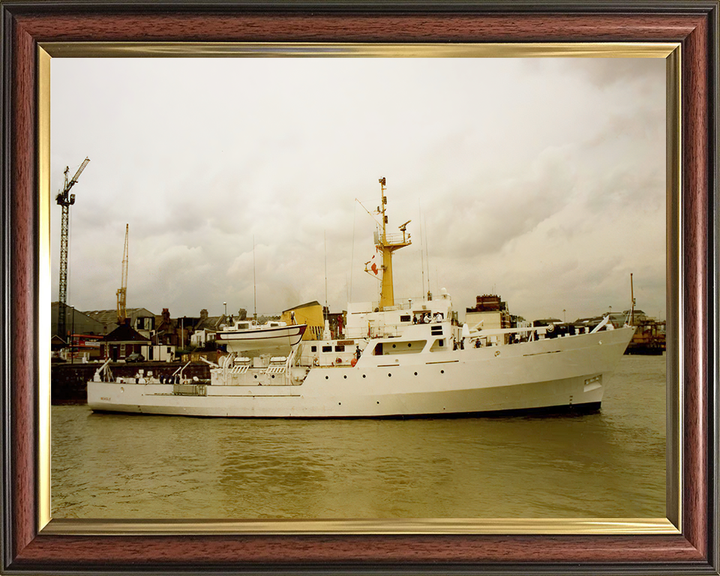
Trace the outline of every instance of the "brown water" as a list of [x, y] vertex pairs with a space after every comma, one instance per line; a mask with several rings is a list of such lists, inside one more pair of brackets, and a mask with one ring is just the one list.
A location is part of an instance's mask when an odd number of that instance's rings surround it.
[[93, 414], [86, 406], [54, 406], [52, 410], [52, 513], [55, 518], [251, 519], [258, 518], [436, 518], [665, 517], [665, 357], [626, 356], [608, 384], [601, 412], [579, 416], [387, 420], [270, 420], [210, 419], [140, 415]]

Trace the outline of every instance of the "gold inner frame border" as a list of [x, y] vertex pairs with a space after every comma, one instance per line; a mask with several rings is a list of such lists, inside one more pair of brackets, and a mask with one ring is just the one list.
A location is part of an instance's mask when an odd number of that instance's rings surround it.
[[[37, 49], [38, 91], [37, 161], [39, 215], [38, 326], [39, 375], [38, 392], [38, 529], [44, 535], [180, 535], [184, 534], [263, 535], [345, 535], [368, 534], [390, 535], [452, 534], [567, 535], [680, 534], [682, 529], [682, 413], [683, 401], [682, 364], [682, 289], [681, 202], [682, 162], [680, 141], [681, 131], [681, 44], [675, 42], [655, 43], [651, 42], [432, 44], [286, 43], [83, 42], [40, 42]], [[668, 348], [667, 355], [666, 475], [667, 481], [666, 518], [633, 518], [409, 519], [383, 520], [155, 520], [51, 519], [50, 316], [51, 288], [50, 273], [50, 103], [50, 71], [52, 58], [209, 58], [213, 57], [264, 57], [489, 58], [663, 58], [667, 60], [666, 106], [667, 291]]]

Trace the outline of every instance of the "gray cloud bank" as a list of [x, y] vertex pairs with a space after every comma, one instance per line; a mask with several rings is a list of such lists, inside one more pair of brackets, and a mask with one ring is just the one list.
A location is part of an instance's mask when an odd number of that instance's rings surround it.
[[[52, 63], [52, 191], [61, 189], [64, 166], [75, 169], [87, 155], [92, 159], [74, 190], [78, 200], [71, 210], [69, 303], [83, 310], [113, 308], [120, 282], [125, 223], [130, 225], [129, 307], [143, 306], [157, 313], [167, 306], [173, 315], [196, 315], [204, 307], [212, 314], [253, 307], [253, 274], [256, 279], [258, 313], [272, 313], [309, 300], [325, 301], [325, 263], [330, 308], [341, 311], [348, 300], [377, 300], [377, 281], [363, 273], [363, 265], [372, 255], [373, 220], [355, 200], [372, 210], [379, 204], [379, 177], [387, 177], [391, 230], [409, 219], [413, 245], [395, 254], [396, 297], [417, 297], [427, 289], [428, 272], [431, 291], [446, 287], [460, 310], [473, 304], [476, 295], [493, 291], [503, 295], [512, 312], [530, 318], [567, 315], [568, 319], [629, 306], [629, 274], [634, 272], [637, 304], [651, 315], [665, 315], [665, 62], [652, 59], [248, 59], [194, 59], [55, 59]], [[60, 207], [52, 204], [52, 298], [56, 300]]]

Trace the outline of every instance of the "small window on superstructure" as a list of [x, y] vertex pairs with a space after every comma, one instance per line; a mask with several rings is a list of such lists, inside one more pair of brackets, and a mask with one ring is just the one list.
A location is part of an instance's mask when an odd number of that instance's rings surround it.
[[339, 345], [335, 346], [335, 351], [337, 352], [341, 352], [345, 351], [345, 346], [343, 345]]
[[445, 349], [445, 340], [441, 338], [434, 341], [429, 351], [434, 352]]
[[411, 320], [411, 316], [409, 315], [401, 315], [400, 320], [400, 322], [404, 322], [403, 323], [412, 321]]
[[332, 352], [332, 346], [323, 346], [322, 348], [322, 352]]
[[317, 346], [313, 345], [312, 347], [311, 345], [311, 352], [317, 352]]

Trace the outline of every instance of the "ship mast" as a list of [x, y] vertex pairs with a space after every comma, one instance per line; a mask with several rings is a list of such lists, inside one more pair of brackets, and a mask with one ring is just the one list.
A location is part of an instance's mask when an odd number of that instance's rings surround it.
[[386, 186], [386, 180], [384, 177], [378, 180], [381, 185], [381, 203], [377, 210], [382, 218], [382, 226], [381, 233], [376, 234], [375, 241], [376, 248], [382, 252], [383, 259], [382, 268], [383, 273], [381, 286], [380, 309], [383, 310], [394, 306], [394, 295], [392, 265], [392, 255], [394, 251], [411, 244], [410, 234], [406, 232], [406, 227], [410, 220], [399, 227], [402, 233], [402, 236], [398, 234], [388, 235], [386, 231], [388, 220], [386, 213], [387, 198], [385, 194]]

